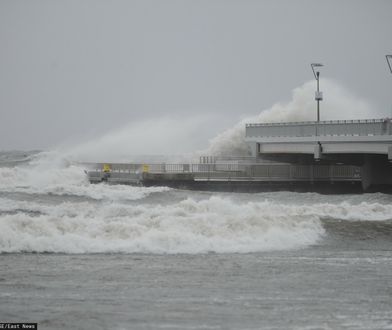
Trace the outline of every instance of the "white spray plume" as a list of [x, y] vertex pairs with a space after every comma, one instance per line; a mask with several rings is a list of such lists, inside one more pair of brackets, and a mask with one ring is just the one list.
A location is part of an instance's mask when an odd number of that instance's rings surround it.
[[[181, 118], [169, 117], [163, 117], [129, 123], [98, 138], [76, 145], [59, 148], [63, 158], [78, 161], [105, 162], [186, 162], [196, 160], [199, 155], [249, 155], [249, 150], [244, 140], [246, 123], [261, 122], [307, 121], [316, 119], [316, 104], [314, 100], [315, 82], [310, 81], [292, 91], [292, 100], [286, 103], [278, 103], [263, 111], [259, 115], [243, 119], [233, 127], [226, 130], [211, 139], [208, 149], [194, 152], [204, 146], [207, 139], [225, 125], [217, 114], [201, 115], [197, 114]], [[335, 81], [323, 78], [321, 86], [326, 98], [321, 104], [321, 120], [340, 119], [357, 119], [374, 118], [376, 115], [368, 103], [350, 94], [347, 90]], [[153, 155], [161, 157], [150, 157]]]
[[66, 146], [61, 149], [68, 159], [79, 161], [104, 162], [145, 162], [164, 161], [179, 162], [184, 161], [192, 157], [192, 152], [205, 144], [206, 137], [200, 132], [200, 127], [205, 127], [207, 123], [213, 123], [215, 118], [213, 115], [209, 116], [196, 115], [183, 118], [177, 118], [161, 117], [129, 123], [120, 128], [111, 131], [100, 137], [75, 146]]
[[[292, 100], [287, 103], [277, 103], [269, 109], [263, 111], [257, 116], [249, 117], [242, 120], [233, 127], [226, 130], [219, 134], [210, 141], [209, 148], [199, 153], [210, 155], [231, 155], [242, 156], [249, 155], [249, 150], [244, 140], [246, 123], [290, 122], [307, 121], [312, 121], [316, 120], [316, 103], [314, 99], [315, 85], [315, 81], [310, 81], [294, 89], [292, 93]], [[379, 116], [367, 102], [353, 95], [349, 91], [341, 85], [333, 80], [324, 78], [321, 86], [324, 91], [324, 101], [321, 102], [321, 120], [363, 119], [372, 118]]]

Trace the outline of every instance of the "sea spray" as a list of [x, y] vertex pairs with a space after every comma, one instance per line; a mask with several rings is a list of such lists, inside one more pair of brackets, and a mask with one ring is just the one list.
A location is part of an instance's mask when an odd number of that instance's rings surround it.
[[[195, 193], [177, 191], [182, 197], [173, 200], [170, 189], [161, 187], [154, 188], [101, 185], [90, 185], [84, 172], [85, 167], [74, 162], [85, 160], [83, 156], [91, 150], [90, 156], [111, 161], [117, 156], [125, 157], [130, 151], [127, 146], [140, 143], [147, 129], [145, 125], [142, 130], [132, 133], [132, 140], [126, 130], [112, 133], [98, 140], [65, 149], [41, 153], [29, 157], [28, 161], [14, 167], [0, 167], [0, 252], [40, 252], [95, 253], [117, 252], [130, 253], [140, 252], [147, 253], [239, 253], [300, 248], [315, 244], [325, 235], [322, 219], [328, 218], [353, 221], [364, 220], [391, 220], [392, 210], [388, 203], [364, 202], [368, 196], [358, 203], [319, 202], [304, 203], [304, 199], [314, 195], [305, 195], [298, 197], [294, 192], [288, 196], [297, 196], [293, 205], [275, 195], [223, 195], [207, 193], [201, 197]], [[248, 121], [270, 121], [311, 120], [314, 113], [313, 83], [307, 83], [293, 91], [293, 100], [286, 104], [278, 104], [256, 117], [242, 121], [213, 140], [207, 153], [214, 154], [247, 154], [244, 139], [244, 124]], [[354, 117], [372, 117], [369, 105], [351, 97], [335, 83], [325, 80], [324, 85], [331, 101], [323, 103], [325, 119], [338, 119]], [[174, 140], [178, 137], [175, 122], [162, 128], [162, 132], [170, 132]], [[185, 130], [192, 126], [185, 125]], [[160, 195], [154, 200], [153, 195]]]
[[115, 200], [136, 200], [145, 197], [154, 192], [161, 192], [170, 190], [170, 188], [164, 187], [143, 187], [123, 185], [106, 185], [100, 184], [92, 185], [89, 183], [83, 167], [71, 165], [69, 167], [61, 168], [60, 167], [54, 168], [45, 173], [39, 173], [33, 168], [0, 168], [0, 193], [48, 194], [60, 196], [72, 196], [83, 197], [98, 200], [112, 201]]
[[[107, 133], [100, 137], [76, 144], [59, 146], [58, 151], [62, 159], [77, 161], [106, 162], [147, 162], [151, 161], [174, 162], [190, 162], [198, 159], [199, 155], [215, 155], [238, 156], [248, 155], [249, 151], [245, 141], [245, 124], [252, 122], [314, 121], [316, 117], [314, 97], [315, 81], [310, 81], [294, 89], [292, 93], [292, 99], [286, 103], [277, 103], [256, 115], [245, 118], [230, 128], [225, 130], [211, 139], [209, 145], [206, 149], [202, 149], [214, 133], [222, 129], [222, 123], [227, 122], [227, 120], [213, 111], [209, 114], [195, 114], [184, 117], [161, 117], [132, 122]], [[321, 120], [343, 119], [362, 119], [378, 117], [372, 107], [365, 101], [353, 95], [336, 81], [324, 78], [321, 85], [326, 98], [322, 103]], [[151, 155], [160, 155], [160, 158], [151, 158]]]
[[205, 144], [208, 138], [212, 137], [216, 129], [216, 123], [219, 119], [216, 114], [202, 115], [195, 114], [184, 117], [160, 117], [127, 123], [115, 130], [110, 131], [103, 135], [94, 139], [77, 144], [60, 146], [62, 153], [69, 159], [77, 161], [102, 162], [108, 161], [113, 162], [186, 162], [192, 160], [194, 150], [202, 148]]
[[[234, 126], [226, 130], [219, 134], [211, 140], [208, 149], [201, 151], [200, 154], [244, 156], [249, 155], [248, 147], [244, 139], [245, 135], [245, 123], [291, 122], [306, 121], [315, 121], [316, 117], [314, 97], [314, 81], [310, 81], [294, 89], [292, 93], [292, 99], [287, 103], [277, 103], [270, 108], [262, 111], [259, 115], [246, 118], [242, 120]], [[322, 103], [321, 120], [363, 119], [373, 118], [377, 115], [372, 107], [365, 101], [353, 95], [344, 87], [335, 81], [330, 79], [323, 79], [323, 88], [325, 92], [325, 99]]]

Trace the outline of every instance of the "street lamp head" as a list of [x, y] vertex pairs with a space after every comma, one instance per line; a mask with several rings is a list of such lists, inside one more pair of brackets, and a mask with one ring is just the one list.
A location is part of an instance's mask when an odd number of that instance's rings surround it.
[[311, 66], [315, 79], [318, 80], [319, 74], [316, 75], [316, 73], [314, 69], [316, 67], [321, 67], [324, 65], [320, 63], [311, 63]]
[[320, 63], [312, 63], [311, 66], [314, 67], [321, 67], [324, 65]]
[[311, 63], [311, 67], [315, 78], [317, 82], [317, 90], [315, 94], [315, 99], [317, 102], [317, 122], [320, 122], [320, 101], [322, 101], [323, 97], [322, 92], [319, 91], [319, 79], [320, 73], [318, 70], [316, 74], [314, 67], [321, 67], [324, 65], [320, 63]]
[[386, 59], [390, 70], [392, 74], [392, 55], [386, 55]]

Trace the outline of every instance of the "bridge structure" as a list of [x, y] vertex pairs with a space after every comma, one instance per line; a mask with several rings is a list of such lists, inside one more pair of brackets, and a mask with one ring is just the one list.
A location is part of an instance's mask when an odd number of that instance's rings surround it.
[[388, 119], [369, 120], [302, 122], [259, 124], [247, 124], [245, 138], [252, 151], [252, 157], [213, 157], [209, 156], [201, 157], [199, 163], [125, 163], [121, 164], [111, 163], [86, 163], [88, 179], [92, 183], [106, 182], [108, 184], [128, 184], [148, 186], [166, 186], [183, 189], [191, 189], [215, 191], [274, 191], [278, 190], [332, 192], [332, 193], [374, 191], [392, 192], [392, 121]]
[[387, 155], [389, 160], [392, 160], [392, 121], [389, 119], [374, 119], [370, 120], [353, 120], [308, 122], [277, 123], [263, 124], [246, 124], [246, 141], [251, 147], [252, 153], [255, 157], [260, 154], [283, 154], [313, 154], [315, 159], [320, 159], [323, 155], [332, 154], [376, 154]]
[[388, 119], [347, 120], [312, 122], [266, 123], [246, 124], [246, 134], [245, 139], [249, 146], [254, 157], [265, 157], [275, 159], [285, 159], [291, 162], [309, 162], [309, 155], [316, 161], [335, 163], [353, 164], [361, 166], [363, 188], [367, 190], [371, 185], [392, 184], [392, 120]]

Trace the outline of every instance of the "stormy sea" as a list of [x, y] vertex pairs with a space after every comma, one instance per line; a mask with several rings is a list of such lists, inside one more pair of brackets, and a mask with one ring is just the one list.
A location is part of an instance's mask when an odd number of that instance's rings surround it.
[[380, 193], [352, 195], [322, 195], [314, 193], [222, 193], [179, 190], [162, 187], [151, 188], [101, 184], [91, 185], [87, 180], [83, 166], [48, 153], [26, 152], [1, 152], [0, 157], [0, 322], [36, 322], [41, 329], [392, 329], [392, 196]]

